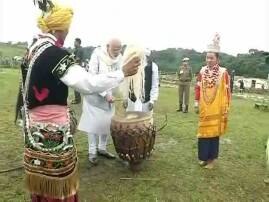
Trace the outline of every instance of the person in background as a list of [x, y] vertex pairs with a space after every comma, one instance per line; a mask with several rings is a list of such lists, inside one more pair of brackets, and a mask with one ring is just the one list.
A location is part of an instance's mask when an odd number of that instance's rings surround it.
[[244, 83], [243, 79], [239, 81], [239, 90], [242, 95], [244, 92], [245, 86], [244, 88]]
[[[81, 43], [82, 43], [80, 38], [76, 38], [74, 42], [74, 48], [75, 46], [74, 54], [76, 58], [76, 62], [83, 67], [84, 67], [84, 54], [83, 49], [81, 45]], [[74, 100], [70, 103], [75, 104], [80, 104], [81, 102], [81, 97], [80, 93], [75, 90], [74, 91], [74, 96], [75, 96]]]
[[[183, 111], [183, 113], [188, 113], [189, 100], [190, 94], [190, 86], [192, 78], [192, 70], [190, 66], [189, 65], [189, 58], [183, 58], [182, 62], [182, 66], [180, 66], [178, 71], [179, 85], [178, 94], [179, 92], [179, 108], [177, 111], [179, 112]], [[183, 103], [184, 105], [184, 110], [183, 107]]]
[[151, 51], [147, 48], [145, 52], [147, 63], [144, 69], [144, 96], [144, 100], [140, 100], [140, 99], [135, 97], [135, 95], [131, 93], [129, 94], [129, 98], [123, 102], [123, 106], [126, 110], [127, 111], [136, 111], [149, 112], [153, 112], [154, 105], [158, 98], [159, 94], [159, 76], [158, 65], [152, 60]]

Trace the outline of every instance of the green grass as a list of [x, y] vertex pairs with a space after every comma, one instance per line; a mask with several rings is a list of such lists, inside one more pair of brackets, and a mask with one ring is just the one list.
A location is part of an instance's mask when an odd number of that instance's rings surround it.
[[[102, 202], [121, 201], [136, 202], [145, 201], [153, 202], [160, 201], [251, 201], [269, 201], [269, 186], [264, 185], [263, 180], [267, 173], [265, 166], [265, 151], [264, 146], [268, 135], [268, 125], [269, 113], [259, 111], [254, 109], [254, 101], [234, 98], [232, 102], [232, 106], [229, 123], [229, 131], [222, 139], [231, 139], [231, 145], [224, 140], [220, 147], [220, 156], [216, 168], [210, 171], [200, 168], [197, 164], [197, 144], [196, 140], [197, 116], [193, 111], [191, 105], [189, 114], [176, 113], [177, 103], [177, 89], [169, 88], [161, 88], [160, 98], [155, 110], [155, 119], [159, 126], [167, 113], [169, 125], [157, 136], [154, 154], [149, 161], [144, 162], [143, 169], [140, 173], [133, 173], [117, 161], [112, 161], [101, 159], [98, 167], [90, 167], [87, 158], [88, 149], [86, 136], [81, 133], [76, 133], [76, 141], [78, 149], [80, 173], [80, 201], [98, 201]], [[23, 155], [23, 143], [20, 129], [14, 126], [14, 108], [19, 78], [19, 71], [4, 70], [4, 73], [0, 73], [0, 154], [0, 170], [11, 168], [21, 164]], [[8, 173], [0, 174], [0, 201], [27, 201], [29, 197], [24, 187], [24, 174], [23, 169]], [[110, 151], [114, 151], [113, 145], [109, 144]], [[142, 178], [153, 179], [148, 181], [138, 180]], [[132, 180], [120, 180], [120, 178], [132, 178]], [[75, 106], [76, 110], [79, 111], [80, 106]]]
[[8, 44], [0, 43], [0, 52], [2, 57], [7, 57], [11, 58], [15, 56], [22, 56], [24, 55], [26, 51], [26, 47], [24, 47], [13, 45]]

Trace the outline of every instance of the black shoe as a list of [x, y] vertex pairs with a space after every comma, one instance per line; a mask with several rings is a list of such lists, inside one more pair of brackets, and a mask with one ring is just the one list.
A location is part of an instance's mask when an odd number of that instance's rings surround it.
[[98, 160], [96, 155], [92, 154], [90, 154], [89, 157], [89, 162], [94, 165], [97, 165], [98, 164]]
[[98, 155], [102, 156], [109, 159], [114, 159], [117, 157], [111, 153], [108, 152], [104, 150], [98, 150]]
[[184, 110], [183, 113], [188, 113], [188, 105], [186, 105]]
[[178, 108], [177, 112], [181, 112], [183, 108], [181, 107], [184, 105], [180, 104], [179, 106], [179, 110]]

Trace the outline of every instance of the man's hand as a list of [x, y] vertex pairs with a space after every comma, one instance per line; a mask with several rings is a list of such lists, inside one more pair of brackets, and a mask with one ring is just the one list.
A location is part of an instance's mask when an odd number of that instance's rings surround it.
[[123, 108], [126, 109], [127, 109], [128, 105], [128, 100], [124, 100], [122, 104]]
[[139, 57], [135, 57], [131, 59], [127, 64], [123, 66], [123, 72], [125, 77], [131, 76], [137, 73], [138, 69], [139, 65], [140, 67], [141, 61]]
[[154, 107], [154, 103], [150, 102], [149, 101], [148, 107], [149, 111], [152, 111]]
[[195, 101], [194, 106], [195, 113], [198, 114], [199, 112], [199, 102], [197, 101]]
[[106, 101], [109, 103], [114, 103], [114, 97], [111, 95], [106, 95]]

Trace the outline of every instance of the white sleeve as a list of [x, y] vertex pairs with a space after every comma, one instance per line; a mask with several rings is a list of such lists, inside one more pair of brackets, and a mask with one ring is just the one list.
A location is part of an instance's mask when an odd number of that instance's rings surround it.
[[116, 87], [123, 81], [124, 77], [124, 73], [120, 70], [103, 74], [97, 75], [95, 75], [88, 73], [85, 69], [80, 66], [76, 64], [74, 64], [68, 69], [64, 76], [59, 79], [66, 85], [74, 89], [79, 92], [84, 94], [101, 93], [107, 90], [108, 90], [112, 89]]
[[89, 72], [93, 74], [98, 74], [99, 72], [100, 61], [99, 61], [97, 49], [95, 49], [92, 54], [89, 62]]
[[150, 102], [154, 103], [154, 101], [157, 101], [159, 93], [159, 75], [158, 68], [157, 64], [153, 62], [152, 67], [152, 86], [150, 94]]

